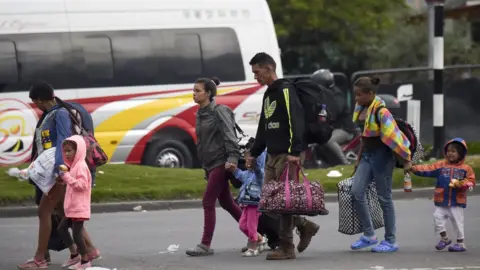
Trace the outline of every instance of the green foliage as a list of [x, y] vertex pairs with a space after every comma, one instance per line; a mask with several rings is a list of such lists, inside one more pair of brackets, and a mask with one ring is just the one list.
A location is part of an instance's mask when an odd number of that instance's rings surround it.
[[280, 45], [282, 49], [284, 64], [287, 73], [298, 71], [309, 72], [321, 66], [333, 66], [346, 67], [352, 64], [352, 55], [361, 54], [367, 45], [381, 39], [396, 24], [391, 12], [406, 9], [404, 0], [391, 0], [387, 1], [369, 0], [268, 0], [271, 9]]
[[[428, 51], [429, 47], [428, 38], [428, 25], [426, 21], [411, 23], [407, 22], [407, 17], [411, 15], [411, 12], [401, 12], [395, 16], [398, 23], [394, 26], [388, 34], [381, 40], [368, 46], [368, 59], [367, 67], [373, 69], [382, 68], [403, 67], [428, 66]], [[469, 22], [462, 20], [455, 21], [447, 20], [445, 22], [444, 46], [445, 58], [445, 65], [466, 64], [475, 64], [480, 56], [480, 47], [470, 42]]]
[[[98, 169], [96, 186], [92, 191], [92, 202], [99, 202], [129, 201], [144, 200], [194, 199], [201, 198], [205, 189], [206, 182], [203, 178], [204, 172], [200, 169], [170, 169], [133, 165], [119, 165], [107, 164]], [[0, 168], [0, 206], [15, 204], [33, 204], [34, 189], [32, 185], [27, 182], [20, 182], [15, 178], [6, 175], [7, 168]], [[320, 181], [323, 185], [326, 192], [336, 192], [336, 183], [352, 175], [353, 167], [349, 166], [338, 166], [334, 168], [324, 169], [306, 170], [308, 179]], [[413, 187], [433, 186], [434, 180], [426, 178], [421, 178], [413, 176]], [[394, 171], [393, 184], [394, 188], [403, 188], [403, 171], [398, 169]], [[469, 157], [466, 162], [474, 168], [476, 175], [480, 174], [480, 157]], [[331, 178], [326, 176], [328, 172], [333, 169], [340, 171], [344, 176], [337, 178]]]
[[[480, 142], [467, 142], [468, 154], [469, 155], [480, 155]], [[426, 153], [432, 150], [433, 146], [429, 144], [424, 144], [423, 146], [424, 148]]]

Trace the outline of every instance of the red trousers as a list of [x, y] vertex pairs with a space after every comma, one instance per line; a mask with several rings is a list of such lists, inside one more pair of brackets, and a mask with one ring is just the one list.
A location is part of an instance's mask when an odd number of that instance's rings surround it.
[[235, 202], [230, 191], [229, 182], [228, 178], [230, 173], [226, 171], [224, 164], [213, 169], [209, 173], [207, 186], [202, 201], [204, 212], [204, 230], [201, 243], [207, 246], [211, 245], [216, 223], [216, 212], [215, 207], [218, 198], [220, 206], [228, 212], [238, 222], [242, 214], [242, 210], [240, 208]]

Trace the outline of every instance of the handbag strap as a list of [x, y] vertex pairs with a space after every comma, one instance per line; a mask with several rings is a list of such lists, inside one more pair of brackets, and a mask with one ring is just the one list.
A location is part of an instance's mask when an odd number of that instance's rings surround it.
[[[86, 136], [88, 135], [88, 133], [84, 127], [79, 123], [76, 117], [67, 106], [62, 106], [62, 108], [66, 108], [65, 109], [69, 114], [74, 123], [81, 129], [81, 135]], [[76, 111], [80, 114], [80, 111], [79, 113], [77, 109]], [[80, 116], [81, 118], [81, 115]]]
[[[300, 171], [303, 177], [303, 184], [305, 189], [307, 202], [307, 210], [309, 210], [313, 209], [313, 199], [312, 195], [310, 182], [307, 178], [302, 167], [298, 165], [296, 165], [296, 174], [294, 181], [295, 183], [299, 183], [299, 173]], [[289, 210], [292, 206], [291, 199], [291, 195], [289, 179], [289, 173], [290, 167], [288, 162], [285, 163], [285, 167], [284, 173], [280, 177], [284, 177], [285, 199], [285, 208]]]
[[287, 161], [285, 164], [285, 168], [283, 173], [280, 177], [284, 177], [284, 185], [285, 195], [284, 193], [285, 199], [285, 207], [286, 209], [290, 209], [292, 207], [291, 202], [291, 196], [289, 180], [289, 165]]
[[290, 180], [294, 180], [294, 182], [299, 183], [299, 173], [301, 169], [299, 168], [302, 166], [296, 165], [295, 171], [296, 169], [296, 172], [294, 178], [295, 179], [289, 179], [289, 171], [290, 167], [288, 162], [285, 162], [285, 168], [283, 172], [280, 177], [280, 179], [281, 179], [285, 178], [287, 182]]
[[298, 166], [298, 170], [299, 170], [303, 177], [303, 184], [305, 188], [307, 203], [307, 209], [310, 210], [313, 208], [313, 199], [310, 182], [307, 178], [302, 167], [300, 166]]

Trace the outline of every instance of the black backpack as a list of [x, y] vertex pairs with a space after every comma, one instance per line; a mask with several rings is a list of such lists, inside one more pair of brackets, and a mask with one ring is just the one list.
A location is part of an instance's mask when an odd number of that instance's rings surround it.
[[[424, 149], [421, 143], [417, 132], [412, 125], [411, 125], [405, 120], [400, 118], [393, 115], [393, 117], [398, 127], [402, 133], [406, 136], [410, 143], [410, 147], [409, 148], [411, 152], [411, 160], [413, 164], [420, 162], [424, 155]], [[380, 106], [375, 113], [375, 120], [378, 126], [380, 126], [380, 122], [378, 117], [378, 113], [381, 109], [386, 107]], [[396, 162], [395, 166], [398, 168], [403, 168], [402, 164], [396, 156]]]
[[[336, 120], [338, 113], [338, 107], [334, 97], [334, 93], [330, 89], [326, 88], [315, 82], [309, 79], [298, 79], [291, 81], [284, 80], [294, 87], [304, 110], [305, 115], [306, 129], [305, 139], [308, 144], [317, 144], [322, 145], [329, 141], [332, 135], [333, 129], [332, 123]], [[322, 108], [322, 104], [326, 105], [327, 114], [326, 121], [320, 121], [318, 116]]]

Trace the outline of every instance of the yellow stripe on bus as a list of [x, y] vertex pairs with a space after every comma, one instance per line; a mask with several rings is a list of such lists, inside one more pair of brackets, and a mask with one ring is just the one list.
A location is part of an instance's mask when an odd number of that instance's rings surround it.
[[[158, 114], [187, 104], [193, 101], [191, 93], [183, 95], [179, 96], [153, 99], [152, 101], [129, 109], [123, 110], [104, 121], [95, 127], [96, 139], [110, 159], [112, 157], [117, 147], [123, 139], [128, 131], [132, 130], [138, 124]], [[233, 91], [239, 90], [245, 87], [231, 87], [229, 88], [219, 89], [217, 94], [221, 95]]]

